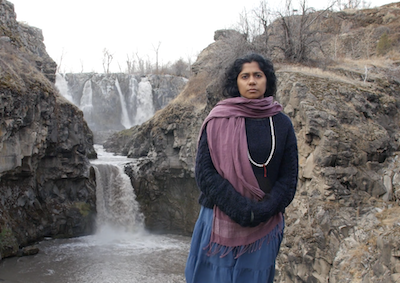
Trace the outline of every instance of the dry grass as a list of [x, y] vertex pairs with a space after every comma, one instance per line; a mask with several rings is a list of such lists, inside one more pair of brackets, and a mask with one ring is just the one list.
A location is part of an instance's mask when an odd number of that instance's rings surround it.
[[0, 43], [0, 87], [20, 93], [24, 93], [28, 91], [33, 92], [40, 90], [47, 92], [54, 92], [54, 88], [48, 79], [39, 71], [34, 67], [35, 63], [24, 57], [11, 45], [7, 43]]
[[190, 104], [194, 106], [202, 108], [206, 103], [206, 87], [210, 81], [208, 73], [202, 72], [197, 75], [193, 76], [189, 81], [183, 90], [172, 102], [173, 103], [181, 104], [186, 105]]
[[346, 260], [343, 261], [340, 265], [340, 269], [343, 275], [347, 273], [351, 275], [352, 277], [352, 282], [361, 282], [362, 276], [361, 263], [364, 258], [367, 257], [368, 253], [368, 246], [365, 244], [361, 244], [347, 251]]
[[[370, 79], [387, 79], [391, 73], [392, 74], [400, 73], [399, 69], [400, 59], [400, 53], [392, 51], [386, 55], [381, 57], [374, 57], [354, 60], [347, 58], [341, 59], [336, 61], [324, 69], [317, 67], [312, 67], [301, 65], [294, 65], [286, 64], [278, 65], [277, 70], [285, 72], [294, 72], [303, 74], [346, 83], [355, 84], [366, 86], [371, 84], [367, 81]], [[366, 75], [368, 80], [364, 81]]]
[[350, 78], [333, 71], [329, 70], [324, 70], [319, 68], [296, 65], [286, 65], [280, 67], [279, 71], [288, 72], [293, 72], [311, 76], [318, 77], [331, 80], [340, 81], [346, 83], [353, 84], [357, 82]]
[[397, 223], [399, 223], [400, 225], [400, 206], [394, 206], [394, 207], [386, 209], [376, 214], [376, 217], [381, 221], [383, 225], [392, 226]]
[[364, 69], [365, 66], [371, 67], [371, 66], [384, 69], [389, 68], [393, 68], [395, 63], [399, 61], [400, 59], [400, 53], [392, 50], [389, 53], [384, 56], [378, 56], [380, 57], [375, 56], [370, 58], [364, 58], [356, 60], [352, 59], [344, 58], [337, 62], [339, 65], [343, 64], [350, 67], [357, 69]]

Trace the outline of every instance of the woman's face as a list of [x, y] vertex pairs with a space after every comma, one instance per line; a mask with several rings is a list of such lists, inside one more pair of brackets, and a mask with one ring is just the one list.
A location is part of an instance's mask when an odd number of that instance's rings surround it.
[[259, 63], [252, 61], [254, 62], [243, 64], [242, 69], [237, 78], [237, 83], [239, 92], [241, 96], [250, 99], [259, 99], [263, 98], [266, 91], [267, 82], [267, 78], [263, 72], [259, 67]]

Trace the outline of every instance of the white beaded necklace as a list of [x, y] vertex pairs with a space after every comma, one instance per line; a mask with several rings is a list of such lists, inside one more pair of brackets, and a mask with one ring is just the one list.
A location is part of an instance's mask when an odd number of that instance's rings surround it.
[[266, 167], [269, 163], [271, 160], [275, 150], [275, 141], [274, 126], [272, 117], [269, 117], [270, 122], [271, 134], [271, 138], [272, 142], [271, 147], [271, 151], [269, 156], [266, 162], [262, 164], [256, 163], [251, 157], [249, 151], [247, 151], [248, 158], [250, 162], [254, 165], [258, 167], [264, 168], [264, 177], [268, 177], [266, 175]]

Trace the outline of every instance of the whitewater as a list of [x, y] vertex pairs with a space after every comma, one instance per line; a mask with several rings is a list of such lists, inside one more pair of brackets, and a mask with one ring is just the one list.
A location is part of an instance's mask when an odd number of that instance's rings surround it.
[[[0, 282], [5, 283], [115, 283], [133, 282], [154, 283], [158, 282], [169, 283], [185, 282], [184, 275], [184, 269], [191, 239], [185, 236], [166, 234], [152, 234], [144, 229], [143, 216], [137, 203], [128, 176], [124, 175], [122, 168], [124, 164], [133, 161], [123, 156], [117, 156], [103, 151], [101, 146], [96, 146], [99, 158], [91, 163], [96, 168], [104, 167], [96, 173], [109, 174], [113, 176], [104, 176], [108, 181], [102, 183], [101, 191], [97, 186], [97, 196], [103, 203], [98, 212], [96, 233], [92, 235], [69, 239], [45, 239], [36, 245], [41, 251], [36, 255], [3, 259], [0, 263]], [[117, 200], [118, 205], [114, 205], [106, 199]], [[112, 183], [117, 184], [112, 188], [108, 185]]]

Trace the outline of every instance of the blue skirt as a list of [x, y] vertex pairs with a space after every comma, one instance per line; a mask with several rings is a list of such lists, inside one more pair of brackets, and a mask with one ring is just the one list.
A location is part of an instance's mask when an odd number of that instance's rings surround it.
[[[232, 252], [221, 258], [219, 254], [208, 256], [207, 253], [208, 249], [205, 249], [209, 243], [211, 233], [213, 218], [213, 210], [208, 208], [202, 207], [193, 232], [190, 250], [185, 270], [186, 283], [262, 283], [271, 283], [274, 281], [275, 269], [275, 261], [278, 254], [283, 235], [283, 230], [284, 225], [278, 225], [270, 232], [275, 236], [270, 237], [268, 241], [265, 241], [259, 250], [252, 252], [247, 252], [235, 259]], [[282, 226], [282, 231], [276, 231]]]

